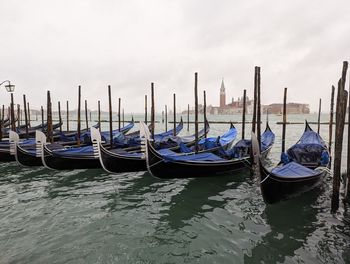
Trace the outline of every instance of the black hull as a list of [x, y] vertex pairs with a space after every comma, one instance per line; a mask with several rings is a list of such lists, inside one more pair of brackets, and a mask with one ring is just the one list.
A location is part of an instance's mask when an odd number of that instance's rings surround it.
[[169, 162], [163, 160], [163, 159], [152, 146], [151, 147], [149, 141], [147, 144], [147, 167], [149, 172], [155, 177], [164, 179], [177, 178], [201, 178], [214, 176], [226, 174], [235, 171], [243, 169], [249, 168], [249, 158], [240, 159], [223, 161], [215, 162], [214, 161], [208, 162], [173, 161]]
[[108, 172], [117, 173], [125, 172], [146, 171], [147, 169], [146, 162], [144, 158], [136, 157], [126, 157], [109, 151], [100, 144], [99, 148], [100, 150], [100, 161], [103, 168], [105, 170]]
[[316, 175], [311, 176], [307, 177], [293, 178], [283, 178], [276, 175], [268, 171], [264, 166], [260, 164], [260, 186], [263, 198], [266, 203], [271, 204], [276, 203], [280, 201], [289, 199], [311, 190], [315, 188], [320, 185], [323, 181], [324, 178], [328, 172], [322, 171]]
[[37, 157], [29, 153], [24, 149], [17, 145], [16, 150], [16, 160], [20, 165], [25, 166], [43, 166], [41, 157]]
[[15, 161], [15, 157], [14, 155], [10, 155], [10, 150], [8, 149], [0, 149], [0, 162], [6, 162]]
[[44, 156], [41, 158], [44, 159], [44, 163], [45, 167], [56, 170], [65, 170], [82, 169], [86, 169], [101, 168], [101, 165], [99, 159], [94, 157], [89, 156], [81, 157], [68, 157], [56, 156], [52, 155], [50, 149], [49, 151], [45, 145], [44, 147]]

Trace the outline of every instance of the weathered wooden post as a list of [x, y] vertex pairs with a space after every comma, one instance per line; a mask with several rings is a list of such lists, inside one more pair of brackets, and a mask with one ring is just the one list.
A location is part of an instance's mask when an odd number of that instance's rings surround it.
[[21, 124], [21, 121], [20, 123], [21, 119], [20, 104], [17, 104], [17, 127], [19, 128]]
[[28, 126], [31, 127], [31, 114], [29, 102], [27, 102], [27, 106], [28, 118]]
[[333, 126], [334, 108], [334, 101], [335, 87], [332, 85], [331, 99], [330, 112], [329, 130], [329, 141], [328, 148], [330, 156], [330, 163], [329, 168], [331, 168], [332, 156], [332, 146], [333, 130]]
[[255, 66], [254, 83], [254, 94], [253, 101], [254, 99], [253, 110], [252, 128], [252, 132], [256, 133], [256, 124], [257, 106], [257, 88], [258, 76], [257, 78], [258, 72], [258, 68], [259, 67]]
[[145, 124], [147, 124], [147, 95], [145, 95]]
[[88, 113], [87, 104], [87, 100], [85, 100], [85, 116], [86, 130], [90, 129], [89, 128], [88, 121]]
[[77, 144], [80, 145], [81, 129], [81, 87], [79, 84], [78, 89], [78, 111], [77, 115], [78, 113], [77, 120]]
[[243, 102], [242, 117], [242, 139], [245, 139], [245, 123], [246, 107], [246, 89], [244, 89], [243, 94]]
[[118, 98], [118, 129], [120, 132], [121, 126], [121, 98]]
[[28, 123], [27, 107], [26, 99], [26, 95], [24, 93], [23, 97], [24, 107], [25, 123], [26, 138], [28, 139], [29, 138]]
[[164, 123], [164, 111], [162, 111], [162, 123]]
[[50, 91], [47, 91], [47, 141], [51, 143], [53, 143], [53, 134], [52, 117], [52, 107], [51, 100]]
[[112, 106], [111, 91], [111, 87], [112, 86], [108, 85], [108, 89], [109, 105], [109, 126], [110, 134], [109, 132], [110, 136], [110, 147], [114, 146], [113, 145], [113, 130], [112, 121], [113, 123], [112, 118]]
[[101, 133], [101, 117], [100, 104], [100, 100], [98, 100], [98, 122], [99, 130]]
[[60, 128], [60, 132], [62, 132], [62, 126], [63, 122], [62, 124], [61, 110], [60, 101], [58, 101], [58, 110], [59, 118]]
[[287, 99], [287, 88], [285, 88], [284, 91], [283, 108], [283, 117], [282, 134], [282, 147], [281, 152], [284, 153], [285, 151], [285, 146], [286, 130], [286, 124], [287, 120], [286, 117], [287, 113], [286, 109], [287, 107], [286, 103]]
[[123, 128], [125, 126], [124, 121], [125, 123], [124, 109], [123, 107], [122, 112], [122, 122]]
[[41, 108], [41, 117], [42, 125], [42, 129], [44, 129], [44, 110], [42, 105]]
[[260, 67], [258, 67], [257, 70], [258, 71], [257, 74], [257, 111], [257, 138], [259, 143], [260, 149], [261, 147], [261, 78]]
[[189, 131], [189, 122], [190, 124], [189, 116], [190, 106], [188, 103], [187, 114], [187, 131]]
[[349, 98], [348, 103], [349, 101], [348, 118], [348, 127], [347, 150], [347, 177], [346, 186], [345, 201], [349, 203], [350, 203], [350, 82], [349, 85]]
[[338, 83], [338, 89], [336, 109], [336, 117], [335, 140], [334, 155], [333, 178], [333, 188], [331, 204], [331, 210], [333, 213], [337, 211], [339, 207], [339, 194], [341, 171], [341, 161], [342, 151], [343, 135], [345, 123], [345, 118], [348, 94], [346, 90], [345, 91], [346, 75], [348, 66], [348, 62], [344, 61], [342, 71], [342, 76]]
[[204, 99], [203, 106], [204, 122], [204, 128], [205, 134], [205, 138], [207, 138], [207, 134], [206, 132], [207, 126], [206, 119], [207, 121], [206, 110], [206, 92], [204, 89], [203, 94]]
[[11, 103], [10, 110], [11, 114], [10, 112], [11, 120], [11, 129], [12, 131], [16, 131], [16, 124], [15, 120], [14, 107], [14, 102], [13, 93], [11, 93]]
[[198, 153], [199, 148], [198, 143], [198, 109], [198, 74], [199, 73], [195, 72], [195, 83], [194, 87], [195, 105], [195, 153]]
[[176, 95], [174, 92], [173, 97], [173, 122], [174, 120], [173, 127], [173, 136], [176, 136]]
[[66, 112], [67, 110], [66, 115], [66, 127], [67, 125], [66, 130], [69, 131], [69, 102], [67, 99], [66, 104], [66, 110], [67, 108]]
[[[151, 86], [151, 127], [152, 139], [154, 140], [155, 128], [155, 113], [154, 96], [154, 84], [152, 81]], [[154, 141], [153, 142], [154, 145]]]
[[4, 105], [3, 105], [1, 114], [0, 127], [0, 142], [2, 139], [3, 135], [2, 131], [3, 133], [3, 129], [4, 115]]
[[321, 111], [321, 107], [322, 101], [320, 97], [319, 101], [319, 105], [318, 118], [318, 125], [317, 132], [319, 135], [320, 131], [320, 121]]
[[167, 105], [165, 105], [165, 131], [167, 131], [168, 120], [167, 115], [168, 115], [167, 112]]

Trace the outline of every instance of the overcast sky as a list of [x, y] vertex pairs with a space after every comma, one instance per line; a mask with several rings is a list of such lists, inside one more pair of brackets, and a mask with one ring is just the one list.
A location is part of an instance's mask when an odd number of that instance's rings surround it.
[[[200, 97], [201, 101], [204, 88], [207, 92], [207, 104], [218, 105], [221, 79], [225, 80], [227, 101], [242, 95], [243, 89], [247, 89], [248, 97], [252, 95], [255, 65], [261, 66], [262, 104], [282, 102], [283, 88], [288, 87], [288, 102], [310, 103], [312, 111], [316, 111], [319, 97], [323, 99], [323, 109], [328, 111], [331, 85], [336, 83], [341, 74], [342, 60], [349, 60], [350, 44], [350, 1], [281, 1], [263, 0], [237, 1], [181, 0], [176, 1], [158, 0], [154, 1], [112, 0], [59, 0], [55, 1], [45, 0], [1, 0], [0, 31], [0, 79], [9, 79], [16, 85], [15, 98], [22, 101], [22, 93], [26, 94], [34, 108], [46, 103], [46, 90], [51, 90], [53, 102], [69, 100], [73, 109], [77, 105], [77, 86], [82, 85], [82, 97], [88, 99], [89, 108], [96, 109], [98, 99], [102, 101], [103, 108], [107, 110], [107, 84], [111, 85], [115, 106], [118, 96], [122, 98], [126, 112], [143, 112], [144, 94], [150, 94], [150, 83], [155, 82], [156, 109], [159, 113], [165, 104], [172, 105], [172, 93], [177, 93], [178, 109], [185, 109], [188, 103], [193, 104], [194, 71], [198, 71]], [[9, 98], [3, 87], [0, 104], [7, 103]]]

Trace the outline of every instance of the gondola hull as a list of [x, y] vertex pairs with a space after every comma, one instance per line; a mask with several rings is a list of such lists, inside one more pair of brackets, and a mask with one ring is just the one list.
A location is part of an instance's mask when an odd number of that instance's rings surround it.
[[6, 162], [15, 161], [15, 156], [10, 154], [10, 150], [8, 149], [0, 149], [0, 162]]
[[208, 177], [226, 174], [236, 171], [249, 168], [250, 167], [249, 158], [246, 158], [231, 160], [215, 162], [211, 161], [207, 162], [201, 161], [188, 161], [184, 162], [180, 161], [174, 161], [168, 162], [163, 159], [152, 146], [148, 142], [147, 147], [147, 153], [148, 157], [147, 162], [148, 171], [155, 177], [164, 179], [177, 178], [199, 178]]
[[280, 177], [267, 170], [264, 166], [260, 164], [261, 181], [260, 186], [263, 198], [266, 203], [271, 204], [276, 203], [280, 201], [289, 199], [311, 190], [322, 184], [327, 172], [323, 170], [316, 175], [294, 178], [290, 178]]
[[16, 160], [20, 165], [25, 166], [40, 166], [44, 165], [42, 163], [41, 157], [36, 157], [36, 156], [32, 154], [27, 152], [26, 150], [21, 147], [17, 145], [16, 148], [16, 154], [15, 156]]
[[43, 154], [42, 158], [44, 166], [51, 169], [56, 170], [63, 170], [84, 169], [101, 168], [101, 165], [99, 160], [98, 157], [88, 156], [74, 156], [76, 157], [68, 156], [70, 157], [64, 156], [59, 156], [53, 155], [51, 151], [46, 148], [48, 147], [44, 146], [43, 147]]
[[146, 171], [147, 169], [145, 158], [139, 157], [128, 157], [111, 152], [106, 149], [101, 145], [99, 146], [100, 156], [100, 161], [103, 168], [105, 170], [112, 173], [130, 172], [141, 171]]

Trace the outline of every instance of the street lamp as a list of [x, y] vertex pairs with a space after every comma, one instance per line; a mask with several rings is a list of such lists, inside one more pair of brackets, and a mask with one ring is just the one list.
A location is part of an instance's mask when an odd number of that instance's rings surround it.
[[6, 80], [2, 82], [1, 81], [0, 86], [5, 83], [8, 83], [5, 87], [7, 91], [7, 92], [11, 93], [11, 127], [12, 131], [15, 131], [14, 108], [14, 103], [13, 94], [15, 87], [15, 85], [11, 84], [12, 83], [8, 80]]

